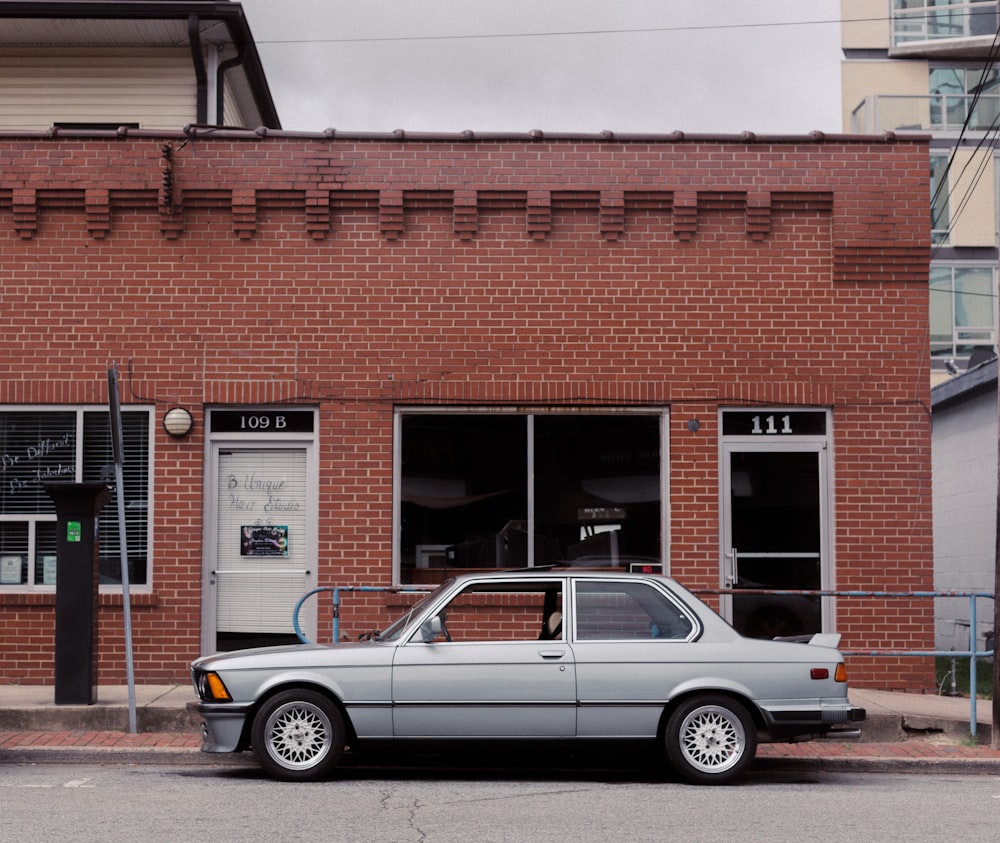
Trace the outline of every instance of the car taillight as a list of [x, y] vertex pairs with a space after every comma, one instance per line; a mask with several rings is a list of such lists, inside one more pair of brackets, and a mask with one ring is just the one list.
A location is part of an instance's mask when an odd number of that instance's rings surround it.
[[828, 668], [812, 668], [810, 671], [810, 677], [814, 680], [824, 680], [829, 678], [829, 672]]
[[847, 676], [846, 665], [843, 663], [839, 663], [836, 668], [834, 677], [836, 682], [840, 682], [847, 683]]

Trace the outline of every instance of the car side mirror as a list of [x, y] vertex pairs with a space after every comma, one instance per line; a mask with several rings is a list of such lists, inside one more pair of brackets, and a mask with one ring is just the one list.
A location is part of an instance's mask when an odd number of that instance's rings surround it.
[[423, 622], [420, 627], [420, 634], [421, 640], [425, 643], [430, 643], [442, 633], [442, 624], [440, 616], [435, 616]]

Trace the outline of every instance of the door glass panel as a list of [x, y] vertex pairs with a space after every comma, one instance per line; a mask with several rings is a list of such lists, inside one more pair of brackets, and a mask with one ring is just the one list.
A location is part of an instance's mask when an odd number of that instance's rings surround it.
[[[778, 590], [819, 590], [821, 586], [821, 526], [819, 453], [812, 451], [734, 451], [729, 454], [731, 538], [729, 554], [730, 574], [735, 573], [734, 588]], [[733, 598], [733, 624], [744, 635], [763, 638], [819, 632], [822, 627], [819, 596], [767, 594], [735, 594]]]

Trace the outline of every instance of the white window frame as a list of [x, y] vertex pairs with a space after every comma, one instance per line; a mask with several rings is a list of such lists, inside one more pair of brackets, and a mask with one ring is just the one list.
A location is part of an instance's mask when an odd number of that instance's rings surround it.
[[[134, 593], [152, 593], [154, 584], [154, 561], [153, 533], [155, 446], [155, 407], [144, 405], [131, 405], [122, 412], [133, 413], [146, 412], [148, 429], [147, 469], [146, 566], [146, 583], [130, 583], [130, 590]], [[84, 448], [84, 416], [88, 413], [108, 413], [107, 405], [0, 405], [0, 414], [22, 413], [26, 415], [75, 413], [74, 477], [63, 479], [82, 483]], [[34, 582], [34, 560], [36, 556], [36, 525], [42, 523], [56, 523], [57, 515], [54, 511], [50, 513], [22, 513], [0, 514], [0, 523], [28, 524], [27, 554], [29, 561], [27, 583], [0, 586], [0, 594], [35, 593], [55, 592], [56, 585]], [[121, 590], [120, 582], [98, 586], [102, 593], [113, 593]], [[108, 478], [109, 485], [113, 485], [113, 478]]]

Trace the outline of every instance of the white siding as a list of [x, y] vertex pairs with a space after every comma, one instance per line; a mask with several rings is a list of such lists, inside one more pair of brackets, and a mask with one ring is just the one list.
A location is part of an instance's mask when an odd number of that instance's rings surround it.
[[44, 130], [59, 122], [127, 124], [138, 123], [141, 128], [177, 130], [196, 120], [196, 83], [189, 50], [100, 50], [84, 49], [52, 51], [23, 49], [5, 50], [0, 57], [0, 127], [17, 130]]
[[[947, 409], [934, 411], [932, 444], [933, 472], [935, 590], [993, 590], [997, 494], [997, 396], [995, 391], [989, 391]], [[965, 649], [968, 645], [969, 603], [967, 599], [937, 599], [936, 604], [936, 646], [941, 649]], [[979, 600], [977, 607], [977, 637], [981, 647], [986, 632], [992, 629], [993, 601]]]

